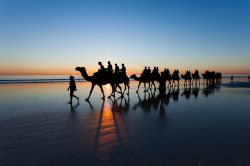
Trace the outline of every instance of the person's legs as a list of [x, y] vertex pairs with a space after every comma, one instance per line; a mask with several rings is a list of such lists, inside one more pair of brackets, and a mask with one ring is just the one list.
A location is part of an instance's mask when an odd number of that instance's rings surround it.
[[74, 96], [74, 91], [76, 90], [70, 90], [70, 96], [71, 100], [70, 100], [72, 103], [72, 98], [74, 97], [79, 100], [79, 96], [78, 98], [75, 94]]
[[71, 104], [72, 102], [72, 101], [74, 90], [70, 89], [70, 100], [71, 101], [67, 102]]

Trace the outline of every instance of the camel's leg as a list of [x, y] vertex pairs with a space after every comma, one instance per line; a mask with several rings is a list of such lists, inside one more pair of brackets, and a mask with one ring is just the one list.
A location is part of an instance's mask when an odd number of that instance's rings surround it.
[[136, 92], [137, 94], [141, 83], [141, 81], [139, 81], [139, 84]]
[[122, 89], [120, 85], [118, 83], [117, 86], [120, 90], [121, 91], [117, 93], [122, 93]]
[[130, 89], [129, 83], [125, 84], [127, 85], [128, 89], [127, 95], [129, 95], [129, 91]]
[[88, 102], [91, 95], [94, 88], [95, 84], [92, 84], [90, 92], [88, 98], [86, 98], [86, 102], [87, 100]]
[[102, 85], [99, 85], [100, 88], [103, 95], [104, 96], [100, 99], [105, 99], [104, 91], [103, 90]]
[[147, 92], [150, 88], [151, 91], [151, 88], [150, 81], [148, 82], [149, 86], [147, 90]]
[[124, 90], [122, 94], [122, 96], [123, 96], [125, 92], [127, 87], [126, 83], [124, 83]]
[[144, 90], [145, 88], [144, 92], [148, 91], [151, 87], [150, 86], [150, 82], [148, 82], [148, 90], [146, 87], [146, 83], [144, 83]]
[[172, 87], [171, 80], [169, 80], [169, 87]]
[[116, 90], [115, 85], [111, 85], [110, 83], [112, 90], [112, 91], [110, 95], [107, 97], [110, 98], [113, 94], [115, 97], [115, 92]]
[[156, 87], [154, 82], [153, 80], [151, 86], [154, 86], [154, 89], [156, 89]]

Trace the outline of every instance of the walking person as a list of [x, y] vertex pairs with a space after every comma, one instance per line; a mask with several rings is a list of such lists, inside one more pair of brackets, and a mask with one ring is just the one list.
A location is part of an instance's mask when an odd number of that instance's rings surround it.
[[74, 95], [74, 91], [77, 91], [75, 81], [73, 76], [70, 76], [70, 80], [68, 90], [67, 88], [68, 92], [70, 89], [70, 101], [67, 103], [72, 104], [72, 98], [75, 97], [78, 101], [79, 103], [79, 97], [78, 97]]

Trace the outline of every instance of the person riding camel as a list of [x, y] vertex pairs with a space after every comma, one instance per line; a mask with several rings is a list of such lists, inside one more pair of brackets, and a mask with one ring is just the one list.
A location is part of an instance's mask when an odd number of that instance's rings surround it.
[[102, 62], [98, 62], [98, 64], [100, 67], [100, 68], [97, 73], [100, 74], [101, 77], [105, 77], [105, 69], [103, 65], [102, 66]]
[[146, 76], [147, 74], [147, 68], [146, 65], [141, 75], [142, 76]]
[[116, 63], [115, 66], [115, 68], [114, 77], [117, 78], [119, 77], [119, 67]]
[[100, 67], [99, 71], [102, 72], [106, 71], [105, 70], [104, 65], [103, 67], [102, 62], [98, 62], [98, 64]]
[[150, 67], [148, 67], [147, 71], [148, 77], [151, 73], [151, 71]]
[[108, 74], [107, 72], [109, 78], [111, 78], [113, 74], [113, 68], [110, 62], [111, 61], [108, 61], [108, 65], [107, 70]]
[[121, 70], [122, 76], [126, 76], [126, 68], [124, 64], [122, 64], [122, 66]]
[[111, 61], [108, 61], [108, 65], [107, 70], [109, 73], [113, 73], [113, 68], [110, 62]]

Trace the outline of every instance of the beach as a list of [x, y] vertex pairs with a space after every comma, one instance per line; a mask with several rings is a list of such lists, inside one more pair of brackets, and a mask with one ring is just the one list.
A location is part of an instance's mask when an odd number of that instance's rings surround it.
[[89, 82], [76, 82], [77, 88], [76, 95], [80, 97], [79, 103], [74, 99], [72, 105], [68, 104], [69, 99], [68, 82], [40, 83], [24, 83], [0, 84], [0, 166], [29, 166], [33, 165], [40, 166], [49, 165], [53, 166], [84, 165], [228, 165], [250, 165], [250, 89], [246, 86], [239, 86], [241, 81], [248, 85], [247, 79], [235, 79], [235, 84], [228, 79], [223, 79], [222, 84], [217, 84], [213, 86], [200, 85], [184, 88], [182, 79], [180, 87], [167, 89], [165, 96], [159, 96], [159, 90], [143, 93], [143, 85], [137, 95], [136, 90], [139, 82], [130, 81], [130, 95], [119, 98], [120, 94], [116, 94], [116, 99], [108, 99], [107, 97], [111, 92], [111, 87], [107, 85], [103, 86], [106, 96], [105, 100], [100, 100], [102, 96], [99, 87], [95, 87], [89, 102], [84, 101], [88, 96], [91, 85]]

